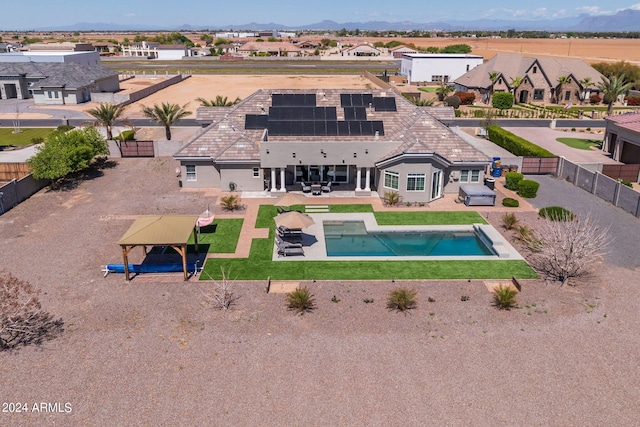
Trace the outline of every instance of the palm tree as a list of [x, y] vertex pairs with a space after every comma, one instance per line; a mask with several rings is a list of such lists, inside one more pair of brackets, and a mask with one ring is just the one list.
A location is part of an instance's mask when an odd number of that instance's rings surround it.
[[166, 140], [171, 140], [171, 125], [182, 118], [191, 114], [190, 111], [185, 110], [188, 104], [186, 104], [182, 107], [174, 103], [163, 103], [160, 105], [154, 104], [153, 107], [149, 107], [142, 105], [142, 111], [145, 117], [146, 117], [165, 127]]
[[586, 78], [580, 80], [579, 82], [582, 87], [581, 98], [581, 103], [585, 103], [589, 89], [593, 84], [592, 79], [591, 77], [584, 77]]
[[454, 91], [455, 89], [444, 82], [441, 82], [436, 90], [436, 94], [438, 95], [438, 99], [439, 101], [443, 101], [446, 96]]
[[196, 98], [201, 104], [201, 106], [208, 107], [225, 107], [232, 106], [236, 104], [242, 100], [238, 97], [233, 101], [228, 101], [228, 98], [217, 95], [215, 99], [207, 99], [200, 97]]
[[516, 92], [519, 86], [523, 84], [525, 78], [518, 76], [510, 79], [510, 85], [513, 89], [513, 93], [515, 99], [516, 97]]
[[489, 72], [488, 74], [491, 82], [489, 103], [490, 103], [493, 96], [495, 83], [497, 82], [500, 76], [500, 72]]
[[88, 110], [87, 113], [93, 116], [97, 121], [99, 125], [105, 126], [108, 140], [113, 140], [112, 128], [116, 120], [123, 112], [126, 106], [107, 103], [100, 103], [98, 107]]
[[621, 94], [625, 93], [633, 86], [633, 82], [626, 82], [624, 74], [617, 76], [611, 76], [608, 80], [605, 78], [595, 86], [603, 93], [603, 102], [608, 105], [607, 114], [611, 115], [613, 111], [613, 104]]
[[558, 85], [556, 95], [556, 103], [558, 104], [561, 102], [562, 98], [562, 89], [565, 84], [569, 84], [571, 79], [567, 76], [559, 76], [558, 79]]

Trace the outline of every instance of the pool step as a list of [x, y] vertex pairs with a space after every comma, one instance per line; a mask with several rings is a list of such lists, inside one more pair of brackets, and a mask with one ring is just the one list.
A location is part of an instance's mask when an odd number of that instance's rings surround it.
[[329, 206], [327, 205], [308, 205], [306, 206], [305, 207], [305, 212], [308, 213], [329, 213]]

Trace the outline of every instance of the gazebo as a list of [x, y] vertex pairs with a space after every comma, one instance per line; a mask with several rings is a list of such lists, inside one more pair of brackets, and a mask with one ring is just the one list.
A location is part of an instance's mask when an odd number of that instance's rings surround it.
[[140, 217], [136, 220], [122, 237], [118, 243], [122, 249], [124, 264], [124, 271], [126, 280], [130, 281], [130, 274], [128, 260], [128, 256], [131, 250], [137, 246], [143, 246], [144, 254], [147, 255], [147, 246], [169, 246], [176, 250], [182, 257], [182, 264], [184, 275], [184, 280], [188, 280], [187, 261], [187, 242], [192, 233], [194, 233], [196, 253], [198, 250], [198, 238], [196, 230], [196, 223], [198, 220], [198, 215], [157, 215]]

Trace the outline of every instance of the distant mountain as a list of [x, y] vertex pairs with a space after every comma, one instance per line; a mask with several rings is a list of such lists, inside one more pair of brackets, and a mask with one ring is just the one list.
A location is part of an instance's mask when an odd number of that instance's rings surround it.
[[640, 31], [640, 10], [625, 9], [614, 15], [602, 16], [587, 16], [577, 25], [577, 30], [581, 31], [598, 32], [604, 32], [613, 31], [617, 32], [626, 31]]
[[225, 30], [248, 31], [289, 30], [335, 31], [343, 29], [351, 31], [358, 29], [364, 31], [390, 31], [394, 30], [409, 31], [415, 30], [424, 31], [471, 31], [475, 30], [496, 31], [505, 31], [511, 29], [518, 31], [573, 31], [606, 32], [640, 31], [640, 11], [628, 9], [619, 12], [614, 15], [600, 16], [590, 16], [586, 15], [550, 20], [496, 20], [482, 19], [467, 21], [454, 20], [439, 22], [416, 23], [411, 21], [395, 22], [379, 21], [338, 23], [330, 20], [326, 20], [316, 23], [292, 26], [275, 23], [253, 23], [219, 26], [215, 25], [203, 26], [195, 26], [188, 24], [174, 26], [130, 25], [108, 23], [80, 23], [68, 26], [37, 28], [33, 30], [46, 31], [123, 31], [198, 30]]

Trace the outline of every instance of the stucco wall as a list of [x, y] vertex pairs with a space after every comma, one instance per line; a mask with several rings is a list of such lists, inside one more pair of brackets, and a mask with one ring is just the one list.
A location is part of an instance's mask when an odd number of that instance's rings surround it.
[[[181, 161], [181, 176], [182, 186], [185, 188], [220, 188], [220, 172], [213, 163], [213, 161]], [[196, 181], [188, 181], [186, 173], [186, 165], [196, 165]]]
[[262, 173], [262, 169], [259, 169], [259, 176], [256, 178], [253, 177], [253, 168], [260, 166], [257, 164], [235, 164], [233, 165], [221, 165], [220, 170], [221, 180], [221, 189], [224, 191], [230, 190], [229, 183], [233, 182], [236, 186], [236, 191], [260, 191], [264, 189], [264, 183]]

